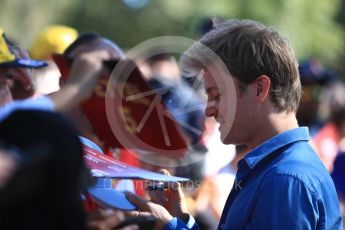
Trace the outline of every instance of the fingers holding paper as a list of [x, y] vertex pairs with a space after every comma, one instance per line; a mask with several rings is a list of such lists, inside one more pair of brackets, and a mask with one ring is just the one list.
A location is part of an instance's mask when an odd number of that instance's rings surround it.
[[[189, 214], [187, 208], [184, 195], [182, 191], [180, 183], [176, 182], [166, 182], [164, 183], [154, 183], [148, 187], [150, 187], [148, 192], [152, 200], [153, 201], [147, 201], [136, 195], [131, 193], [126, 193], [126, 198], [140, 210], [138, 211], [133, 211], [133, 215], [147, 216], [148, 215], [154, 216], [157, 220], [157, 226], [163, 227], [167, 223], [174, 217], [178, 217], [184, 220], [188, 219]], [[165, 175], [170, 176], [170, 173], [164, 169], [160, 171]]]
[[152, 216], [156, 218], [157, 220], [156, 225], [156, 229], [160, 229], [172, 219], [173, 219], [173, 216], [161, 205], [145, 200], [138, 196], [132, 193], [126, 193], [126, 196], [128, 200], [138, 208], [138, 211], [134, 211], [130, 212], [130, 215], [135, 216]]
[[[157, 189], [149, 190], [149, 194], [152, 200], [156, 203], [161, 205], [167, 209], [171, 215], [182, 218], [182, 220], [186, 213], [188, 216], [188, 210], [186, 204], [185, 197], [182, 190], [181, 185], [179, 182], [168, 182], [164, 183], [164, 189]], [[167, 170], [163, 169], [162, 168], [161, 173], [165, 175], [170, 176], [170, 174]]]

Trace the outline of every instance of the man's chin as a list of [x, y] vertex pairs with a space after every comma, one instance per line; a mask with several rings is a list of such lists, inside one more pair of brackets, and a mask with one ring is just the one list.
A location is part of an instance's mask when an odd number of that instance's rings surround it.
[[222, 143], [226, 145], [231, 144], [232, 144], [230, 140], [229, 135], [224, 135], [222, 133], [220, 138]]

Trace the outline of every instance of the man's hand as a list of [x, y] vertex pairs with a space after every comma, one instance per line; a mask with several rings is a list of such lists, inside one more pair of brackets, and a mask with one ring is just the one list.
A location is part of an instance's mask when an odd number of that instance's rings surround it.
[[[148, 192], [151, 198], [154, 202], [163, 206], [168, 210], [171, 215], [181, 218], [182, 220], [186, 220], [189, 214], [188, 211], [186, 204], [185, 197], [181, 188], [181, 187], [180, 183], [176, 182], [171, 182], [169, 183], [165, 183], [165, 187], [167, 187], [167, 189], [163, 190], [153, 190]], [[170, 175], [170, 174], [167, 170], [163, 169], [160, 171], [165, 175], [171, 176]]]
[[[184, 195], [182, 191], [180, 183], [176, 182], [171, 182], [164, 185], [168, 188], [164, 190], [153, 190], [148, 192], [153, 202], [151, 202], [144, 200], [135, 194], [129, 193], [126, 194], [128, 200], [132, 202], [140, 211], [134, 211], [134, 215], [146, 216], [149, 215], [153, 216], [158, 219], [156, 229], [160, 229], [164, 227], [173, 217], [178, 217], [186, 222], [189, 216], [186, 204]], [[171, 175], [167, 170], [162, 169], [161, 172], [166, 175]]]
[[157, 219], [157, 223], [156, 224], [155, 229], [162, 229], [166, 223], [167, 224], [173, 218], [167, 210], [162, 206], [145, 200], [135, 194], [127, 192], [126, 195], [127, 199], [137, 207], [140, 211], [133, 211], [126, 214], [133, 217], [138, 216], [152, 216], [156, 218]]

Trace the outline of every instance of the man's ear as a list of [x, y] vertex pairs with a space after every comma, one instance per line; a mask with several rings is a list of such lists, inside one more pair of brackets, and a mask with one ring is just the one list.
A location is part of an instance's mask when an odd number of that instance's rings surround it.
[[271, 84], [271, 82], [269, 78], [265, 75], [260, 75], [256, 80], [256, 96], [258, 101], [260, 102], [264, 102], [266, 99], [268, 97]]

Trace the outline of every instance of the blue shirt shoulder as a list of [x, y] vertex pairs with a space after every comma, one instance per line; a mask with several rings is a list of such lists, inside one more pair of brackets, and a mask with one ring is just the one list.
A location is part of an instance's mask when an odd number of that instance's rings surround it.
[[[308, 142], [309, 138], [307, 128], [298, 128], [286, 132], [276, 136], [262, 144], [246, 155], [244, 159], [238, 163], [239, 169], [236, 177], [240, 191], [236, 197], [231, 203], [226, 205], [228, 209], [223, 211], [222, 221], [219, 226], [220, 229], [342, 229], [342, 222], [336, 193], [333, 182], [328, 172]], [[271, 154], [278, 151], [279, 154], [272, 161], [256, 174], [251, 176], [249, 181], [241, 188], [241, 180], [250, 174], [261, 161]]]

